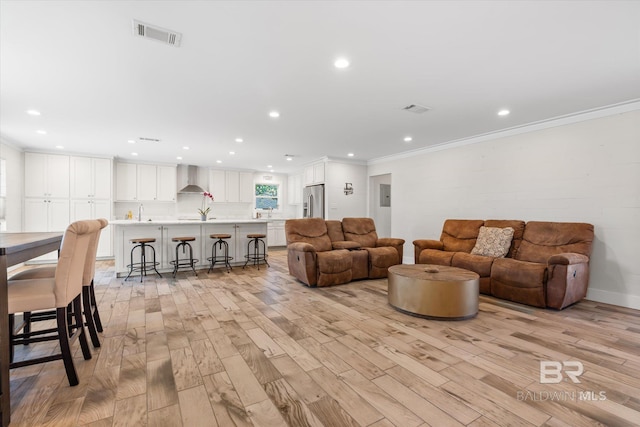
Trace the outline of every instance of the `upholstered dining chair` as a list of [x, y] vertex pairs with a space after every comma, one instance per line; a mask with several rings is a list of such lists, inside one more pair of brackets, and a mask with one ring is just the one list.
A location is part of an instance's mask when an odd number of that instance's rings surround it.
[[[81, 307], [84, 269], [91, 238], [101, 229], [101, 224], [97, 219], [73, 222], [65, 230], [55, 271], [54, 278], [38, 278], [8, 281], [8, 310], [10, 314], [56, 309], [56, 328], [26, 332], [15, 336], [15, 343], [34, 342], [59, 340], [60, 353], [16, 362], [11, 361], [10, 368], [26, 366], [62, 359], [69, 383], [72, 387], [79, 383], [71, 351], [71, 345], [78, 340], [85, 360], [91, 359], [91, 352], [87, 343]], [[71, 318], [68, 309], [71, 304], [73, 312], [74, 324], [70, 326], [68, 322]]]
[[[95, 296], [94, 285], [95, 267], [99, 240], [101, 232], [108, 224], [108, 220], [101, 218], [96, 220], [100, 223], [100, 228], [90, 237], [89, 246], [84, 266], [83, 276], [82, 301], [83, 312], [85, 321], [92, 343], [95, 348], [100, 347], [100, 341], [97, 333], [103, 331]], [[18, 280], [48, 278], [52, 278], [55, 276], [56, 266], [47, 266], [29, 269], [16, 274], [9, 279], [12, 280]], [[55, 310], [34, 313], [26, 312], [23, 316], [23, 323], [22, 328], [26, 334], [31, 331], [31, 322], [35, 321], [55, 319], [56, 315]], [[11, 334], [13, 338], [14, 316], [10, 315]]]

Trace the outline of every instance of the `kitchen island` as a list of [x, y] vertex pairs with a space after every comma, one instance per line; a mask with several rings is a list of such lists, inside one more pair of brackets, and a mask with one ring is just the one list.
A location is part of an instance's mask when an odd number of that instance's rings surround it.
[[[126, 276], [128, 271], [127, 265], [131, 263], [130, 253], [133, 245], [130, 240], [134, 238], [156, 238], [155, 242], [151, 244], [156, 252], [156, 258], [160, 272], [170, 272], [174, 270], [171, 262], [176, 258], [175, 248], [177, 243], [172, 241], [172, 237], [179, 237], [190, 236], [195, 237], [196, 241], [190, 242], [193, 249], [193, 257], [199, 260], [196, 265], [197, 269], [210, 268], [207, 258], [211, 256], [212, 247], [214, 240], [208, 237], [212, 234], [230, 234], [231, 238], [227, 240], [229, 247], [229, 255], [233, 258], [231, 265], [244, 265], [246, 260], [247, 246], [250, 240], [245, 236], [255, 233], [267, 234], [267, 219], [229, 219], [221, 220], [213, 219], [208, 221], [192, 220], [148, 220], [144, 221], [128, 220], [114, 220], [110, 222], [114, 229], [114, 255], [116, 272], [117, 276]], [[139, 252], [135, 251], [134, 262], [139, 262]]]

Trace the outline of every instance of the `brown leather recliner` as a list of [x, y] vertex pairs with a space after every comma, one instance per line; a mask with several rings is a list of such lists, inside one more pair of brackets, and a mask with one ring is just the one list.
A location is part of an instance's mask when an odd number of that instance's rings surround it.
[[402, 263], [404, 239], [394, 238], [378, 238], [374, 221], [370, 218], [343, 218], [342, 223], [342, 228], [345, 240], [357, 242], [369, 255], [369, 267], [368, 278], [382, 278], [387, 277], [388, 267]]
[[561, 309], [580, 300], [586, 296], [589, 278], [589, 261], [594, 235], [593, 224], [581, 223], [540, 222], [531, 221], [526, 224], [521, 243], [513, 259], [505, 258], [495, 260], [492, 267], [491, 278], [491, 294], [497, 297], [535, 306]]
[[[285, 223], [285, 232], [287, 240], [289, 273], [310, 286], [327, 286], [346, 283], [352, 280], [387, 277], [388, 267], [402, 262], [403, 239], [385, 238], [379, 239], [376, 234], [374, 221], [369, 218], [345, 218], [342, 222], [335, 220], [325, 220], [318, 218], [288, 220]], [[344, 225], [345, 220], [347, 225], [345, 230]]]
[[323, 218], [306, 218], [305, 219], [287, 220], [285, 224], [285, 232], [287, 241], [289, 273], [304, 283], [310, 286], [327, 286], [346, 283], [352, 280], [352, 259], [347, 249], [333, 249], [331, 240], [328, 235], [327, 224]]

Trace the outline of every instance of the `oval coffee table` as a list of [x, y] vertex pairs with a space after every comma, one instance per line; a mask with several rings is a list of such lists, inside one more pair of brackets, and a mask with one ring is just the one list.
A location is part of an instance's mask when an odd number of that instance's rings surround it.
[[427, 318], [450, 320], [461, 320], [471, 318], [477, 315], [479, 299], [479, 275], [474, 272], [454, 267], [424, 264], [403, 264], [390, 267], [388, 271], [388, 300], [391, 305], [402, 312]]

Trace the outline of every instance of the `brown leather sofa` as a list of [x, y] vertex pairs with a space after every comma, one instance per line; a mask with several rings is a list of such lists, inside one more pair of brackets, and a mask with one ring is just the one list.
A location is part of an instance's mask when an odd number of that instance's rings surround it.
[[[584, 298], [587, 292], [589, 276], [589, 260], [594, 236], [593, 225], [585, 223], [551, 222], [508, 220], [465, 220], [447, 219], [444, 224], [440, 240], [414, 240], [415, 263], [453, 266], [473, 271], [480, 275], [480, 292], [500, 298], [537, 307], [564, 308]], [[476, 244], [482, 226], [502, 228], [509, 227], [513, 228], [513, 239], [505, 257], [495, 257], [471, 254], [472, 250]]]
[[347, 283], [353, 280], [387, 277], [388, 267], [402, 263], [404, 239], [378, 238], [372, 218], [345, 218], [341, 221], [316, 218], [290, 219], [285, 222], [285, 232], [287, 241], [289, 273], [308, 286], [327, 286]]

